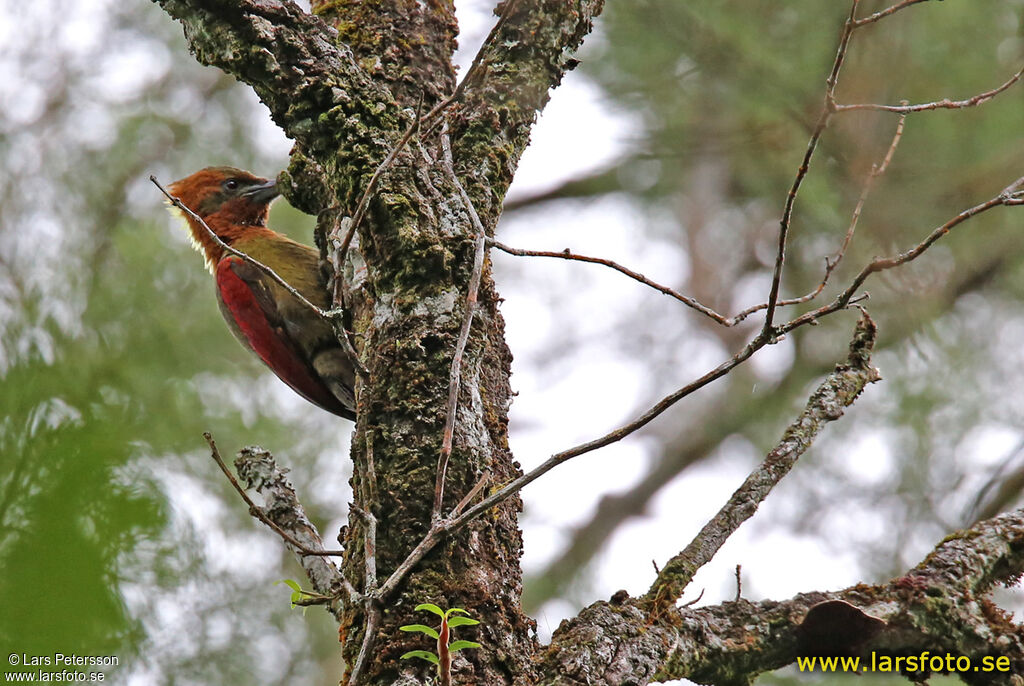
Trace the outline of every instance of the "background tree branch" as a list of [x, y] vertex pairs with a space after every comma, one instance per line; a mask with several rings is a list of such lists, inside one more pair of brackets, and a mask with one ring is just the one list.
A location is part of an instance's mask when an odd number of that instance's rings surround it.
[[870, 364], [877, 332], [876, 325], [864, 311], [850, 344], [850, 351], [846, 362], [837, 366], [812, 395], [800, 417], [788, 427], [782, 440], [736, 491], [722, 508], [687, 547], [671, 559], [659, 572], [646, 597], [663, 608], [674, 605], [699, 569], [710, 561], [725, 542], [743, 522], [750, 518], [777, 483], [783, 479], [803, 453], [809, 448], [824, 425], [841, 417], [845, 408], [851, 406], [867, 385], [881, 379], [879, 372]]
[[[986, 655], [1007, 657], [1006, 672], [967, 672], [961, 676], [969, 683], [1015, 685], [1024, 666], [1024, 633], [986, 596], [997, 583], [1013, 583], [1024, 570], [1024, 511], [1018, 510], [979, 524], [940, 543], [929, 556], [907, 574], [877, 586], [861, 584], [835, 593], [804, 593], [786, 601], [738, 601], [700, 609], [679, 608], [669, 615], [651, 614], [643, 602], [626, 598], [596, 603], [559, 628], [543, 658], [544, 684], [620, 684], [684, 678], [707, 684], [747, 684], [755, 675], [793, 663], [798, 656], [818, 654], [814, 651], [825, 646], [825, 655], [848, 654], [867, 659], [872, 651], [889, 657], [928, 651], [969, 657], [976, 667]], [[823, 608], [825, 616], [809, 622], [808, 615], [815, 606], [838, 599], [858, 610], [852, 616], [874, 618], [862, 621], [863, 629], [851, 629], [850, 610]]]

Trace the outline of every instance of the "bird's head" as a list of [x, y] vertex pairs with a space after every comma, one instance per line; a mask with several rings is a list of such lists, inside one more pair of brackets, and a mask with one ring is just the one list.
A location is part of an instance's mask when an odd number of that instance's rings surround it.
[[170, 185], [168, 190], [194, 212], [205, 219], [215, 215], [233, 223], [262, 226], [265, 222], [270, 202], [280, 194], [275, 182], [232, 167], [208, 167]]
[[[236, 168], [223, 166], [205, 168], [169, 185], [169, 192], [204, 220], [212, 231], [223, 241], [229, 245], [254, 227], [265, 227], [270, 203], [280, 194], [275, 182]], [[212, 268], [220, 258], [223, 252], [201, 224], [186, 214], [193, 243], [204, 254], [208, 267]]]

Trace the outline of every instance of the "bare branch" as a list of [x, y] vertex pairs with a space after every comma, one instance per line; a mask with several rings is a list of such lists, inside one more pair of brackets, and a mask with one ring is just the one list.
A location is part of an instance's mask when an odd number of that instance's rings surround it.
[[871, 274], [900, 266], [914, 260], [926, 251], [933, 244], [957, 226], [971, 218], [999, 206], [1017, 206], [1022, 204], [1019, 195], [1024, 184], [1023, 176], [1008, 186], [995, 197], [985, 202], [965, 210], [934, 230], [918, 244], [906, 251], [890, 257], [876, 258], [866, 265], [845, 290], [837, 296], [833, 302], [801, 315], [778, 327], [779, 333], [786, 333], [850, 305], [854, 300], [856, 293]]
[[250, 514], [269, 527], [277, 533], [299, 554], [305, 556], [340, 556], [344, 554], [342, 550], [331, 551], [321, 548], [311, 548], [306, 546], [298, 541], [275, 522], [267, 517], [263, 512], [252, 500], [238, 482], [234, 475], [230, 472], [220, 455], [214, 440], [208, 431], [203, 434], [211, 449], [211, 456], [249, 508]]
[[491, 479], [491, 473], [488, 469], [481, 476], [477, 482], [451, 511], [450, 516], [453, 517], [459, 515], [475, 498]]
[[454, 428], [456, 419], [459, 391], [461, 383], [461, 365], [477, 306], [478, 293], [482, 277], [486, 240], [486, 231], [469, 196], [454, 171], [449, 138], [446, 127], [441, 135], [444, 164], [455, 187], [458, 191], [472, 221], [476, 233], [473, 266], [466, 297], [462, 324], [453, 355], [449, 377], [449, 389], [446, 412], [446, 419], [436, 475], [435, 492], [432, 513], [432, 521], [440, 520], [442, 513], [447, 467], [452, 452]]
[[774, 487], [791, 469], [798, 459], [811, 445], [822, 428], [828, 423], [841, 417], [845, 408], [853, 403], [868, 383], [873, 383], [881, 378], [878, 371], [869, 363], [877, 332], [874, 321], [863, 311], [856, 328], [846, 363], [839, 365], [822, 383], [810, 398], [803, 413], [787, 428], [782, 439], [686, 548], [664, 565], [645, 597], [664, 607], [673, 605], [682, 594], [696, 572], [708, 562], [743, 522], [750, 518]]
[[793, 183], [787, 195], [781, 220], [778, 241], [778, 247], [767, 305], [763, 329], [766, 333], [771, 331], [774, 321], [774, 316], [778, 301], [787, 246], [787, 240], [792, 218], [793, 208], [802, 183], [807, 174], [818, 143], [834, 111], [835, 105], [834, 94], [840, 72], [843, 65], [852, 33], [859, 0], [853, 0], [848, 17], [842, 29], [835, 59], [827, 81], [823, 107], [809, 141], [803, 158]]
[[[851, 242], [864, 205], [877, 179], [885, 173], [892, 159], [903, 133], [906, 115], [901, 115], [893, 138], [889, 148], [881, 164], [874, 167], [866, 180], [860, 196], [853, 212], [850, 224], [840, 247], [834, 255], [825, 258], [825, 272], [821, 281], [816, 288], [802, 296], [778, 301], [777, 307], [788, 306], [813, 300], [822, 292], [827, 285], [832, 274], [843, 258]], [[767, 307], [769, 303], [763, 303], [744, 310], [733, 317], [732, 322], [737, 323], [754, 313]]]
[[354, 505], [351, 507], [352, 511], [361, 517], [365, 523], [364, 544], [364, 593], [368, 602], [370, 597], [376, 589], [377, 585], [376, 551], [377, 545], [377, 520], [371, 509], [377, 502], [376, 497], [377, 487], [373, 453], [372, 431], [366, 430], [366, 453], [367, 465], [365, 476], [366, 482], [363, 495], [364, 509]]
[[859, 19], [854, 22], [854, 28], [858, 28], [868, 24], [876, 22], [896, 12], [918, 3], [929, 1], [927, 0], [904, 0], [885, 9], [875, 13], [865, 18]]
[[906, 117], [903, 113], [899, 118], [894, 136], [885, 156], [880, 164], [873, 167], [863, 187], [859, 198], [852, 215], [850, 224], [841, 246], [831, 261], [831, 266], [827, 271], [823, 284], [827, 282], [829, 274], [842, 259], [851, 241], [866, 201], [878, 178], [884, 175], [892, 160], [903, 134]]
[[377, 581], [376, 560], [376, 535], [377, 519], [371, 512], [355, 505], [351, 505], [350, 510], [364, 521], [366, 528], [364, 539], [364, 595], [369, 596], [375, 590]]
[[904, 114], [942, 109], [964, 109], [982, 104], [994, 98], [1014, 85], [1024, 74], [1024, 66], [1008, 80], [1000, 86], [994, 89], [980, 93], [970, 98], [964, 100], [954, 101], [947, 99], [926, 103], [912, 105], [905, 103], [898, 106], [874, 104], [835, 105], [834, 112], [843, 112], [861, 110], [884, 111]]
[[444, 535], [454, 529], [451, 522], [442, 521], [433, 524], [424, 537], [380, 587], [375, 596], [384, 600], [388, 599], [402, 581], [421, 559], [437, 545], [443, 539]]
[[735, 322], [688, 296], [679, 293], [673, 289], [650, 280], [641, 274], [615, 262], [607, 259], [576, 254], [567, 249], [560, 251], [549, 251], [529, 250], [514, 248], [490, 238], [487, 242], [492, 246], [511, 255], [518, 256], [549, 257], [603, 265], [613, 269], [641, 283], [678, 300], [686, 305], [725, 326], [732, 326]]
[[[284, 540], [299, 557], [299, 561], [318, 594], [334, 599], [343, 598], [350, 603], [357, 602], [360, 596], [344, 576], [326, 556], [340, 556], [344, 552], [325, 550], [319, 533], [308, 518], [291, 485], [267, 451], [254, 447], [243, 449], [236, 460], [239, 475], [266, 498], [267, 502], [262, 508], [255, 504], [225, 464], [210, 433], [203, 434], [209, 445], [212, 457], [233, 487], [247, 505], [251, 515], [268, 526]], [[331, 604], [330, 602], [317, 600], [318, 604]], [[332, 606], [332, 611], [336, 613], [340, 609]]]
[[358, 686], [358, 683], [372, 652], [382, 615], [380, 603], [372, 598], [367, 598], [366, 603], [367, 612], [364, 627], [364, 635], [357, 658], [347, 681], [348, 686]]
[[728, 360], [699, 378], [665, 397], [633, 421], [598, 438], [554, 454], [539, 466], [515, 479], [502, 488], [491, 494], [449, 523], [447, 530], [457, 529], [483, 512], [518, 492], [527, 485], [552, 469], [574, 458], [606, 446], [623, 439], [643, 427], [680, 400], [721, 377], [748, 359], [758, 350], [771, 341], [762, 332], [738, 353]]

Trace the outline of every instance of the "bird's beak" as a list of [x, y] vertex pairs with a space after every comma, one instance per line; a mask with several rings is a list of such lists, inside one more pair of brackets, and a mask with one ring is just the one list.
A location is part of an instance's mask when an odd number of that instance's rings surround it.
[[245, 196], [258, 203], [268, 203], [279, 195], [280, 193], [275, 180], [269, 180], [262, 183], [252, 186], [244, 192]]

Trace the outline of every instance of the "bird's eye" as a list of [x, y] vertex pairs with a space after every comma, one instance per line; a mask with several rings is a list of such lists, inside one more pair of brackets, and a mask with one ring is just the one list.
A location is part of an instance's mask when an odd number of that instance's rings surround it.
[[229, 179], [224, 181], [222, 185], [225, 190], [230, 191], [234, 191], [238, 189], [240, 185], [238, 179]]

